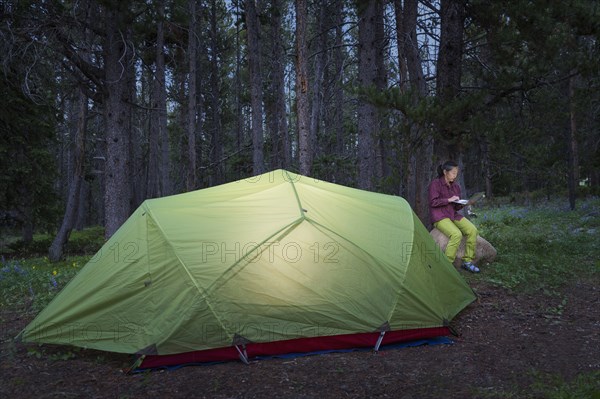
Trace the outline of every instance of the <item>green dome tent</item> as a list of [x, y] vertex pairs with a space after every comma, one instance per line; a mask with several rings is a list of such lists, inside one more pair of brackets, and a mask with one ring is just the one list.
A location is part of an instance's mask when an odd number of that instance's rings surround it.
[[279, 170], [259, 176], [193, 192], [145, 201], [57, 296], [21, 333], [23, 341], [70, 345], [107, 351], [153, 355], [155, 359], [194, 353], [193, 360], [203, 359], [201, 353], [212, 353], [211, 361], [225, 356], [224, 352], [245, 358], [254, 346], [272, 353], [357, 345], [350, 337], [360, 337], [365, 345], [379, 345], [384, 334], [386, 341], [447, 334], [449, 321], [474, 299], [474, 294], [437, 246], [405, 200], [399, 197], [354, 189]]

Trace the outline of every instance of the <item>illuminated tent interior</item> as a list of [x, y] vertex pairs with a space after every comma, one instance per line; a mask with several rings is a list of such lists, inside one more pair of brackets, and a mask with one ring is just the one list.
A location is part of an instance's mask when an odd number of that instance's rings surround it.
[[277, 170], [259, 176], [193, 192], [145, 201], [61, 292], [21, 333], [22, 341], [69, 345], [106, 351], [140, 354], [140, 368], [240, 358], [244, 361], [260, 355], [366, 346], [377, 347], [382, 344], [449, 334], [449, 321], [475, 298], [472, 291], [439, 249], [405, 200], [400, 197], [364, 191], [306, 177], [283, 170]]

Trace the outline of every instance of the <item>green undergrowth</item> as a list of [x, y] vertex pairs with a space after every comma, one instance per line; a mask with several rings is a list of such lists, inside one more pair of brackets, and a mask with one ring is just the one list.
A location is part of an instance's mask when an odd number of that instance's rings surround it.
[[[82, 229], [81, 231], [73, 230], [64, 249], [65, 256], [81, 255], [83, 254], [92, 255], [105, 243], [104, 234], [104, 229], [99, 226]], [[9, 257], [17, 256], [20, 257], [30, 257], [43, 256], [47, 253], [54, 239], [54, 235], [46, 233], [34, 234], [34, 240], [30, 243], [26, 243], [22, 240], [16, 237], [6, 237], [4, 240], [5, 244], [1, 248], [3, 254]]]
[[600, 371], [596, 370], [579, 374], [569, 381], [565, 380], [561, 375], [553, 373], [546, 373], [532, 370], [529, 374], [533, 380], [532, 384], [525, 388], [515, 387], [511, 389], [485, 388], [478, 388], [474, 390], [474, 397], [485, 399], [509, 399], [513, 398], [526, 399], [542, 398], [549, 399], [600, 399]]
[[482, 207], [476, 210], [478, 217], [472, 220], [479, 230], [480, 235], [490, 242], [498, 251], [497, 260], [488, 266], [484, 266], [481, 274], [469, 276], [469, 279], [478, 279], [513, 290], [522, 290], [555, 289], [577, 279], [591, 279], [597, 281], [600, 275], [600, 198], [589, 198], [578, 202], [576, 210], [570, 211], [566, 200], [539, 203], [534, 206], [524, 207], [505, 205], [498, 207]]
[[55, 295], [65, 286], [100, 248], [104, 242], [104, 230], [100, 227], [93, 227], [78, 231], [73, 231], [65, 248], [65, 258], [58, 262], [50, 262], [46, 254], [54, 238], [48, 234], [36, 234], [32, 243], [26, 245], [21, 241], [15, 241], [9, 245], [10, 250], [4, 252], [0, 257], [0, 309], [13, 310], [26, 313], [30, 312], [36, 313], [46, 306]]
[[91, 256], [71, 256], [62, 261], [54, 263], [49, 262], [48, 257], [38, 258], [2, 260], [0, 267], [0, 309], [9, 309], [27, 313], [31, 312], [36, 313], [46, 306], [50, 301], [77, 273], [89, 260]]

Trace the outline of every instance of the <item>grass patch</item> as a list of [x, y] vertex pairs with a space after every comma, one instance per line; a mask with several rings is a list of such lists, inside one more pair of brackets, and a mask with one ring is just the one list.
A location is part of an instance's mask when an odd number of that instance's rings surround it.
[[46, 255], [54, 237], [47, 234], [36, 234], [32, 243], [26, 245], [20, 240], [9, 243], [10, 251], [5, 251], [6, 259], [3, 255], [0, 259], [0, 309], [8, 309], [36, 313], [45, 307], [52, 299], [77, 273], [100, 248], [104, 243], [104, 229], [100, 227], [93, 227], [78, 231], [73, 231], [64, 251], [66, 256], [62, 261], [51, 263]]
[[484, 272], [471, 278], [480, 279], [509, 289], [530, 290], [558, 288], [569, 282], [579, 278], [597, 278], [600, 274], [600, 198], [590, 198], [579, 202], [577, 211], [568, 211], [566, 202], [560, 201], [541, 203], [532, 208], [509, 206], [505, 205], [497, 208], [485, 207], [478, 210], [479, 217], [473, 220], [482, 237], [486, 238], [498, 251], [498, 256], [495, 262], [489, 267], [484, 268]]
[[533, 382], [529, 387], [523, 388], [514, 387], [508, 390], [491, 388], [478, 388], [474, 389], [474, 396], [487, 399], [505, 399], [512, 398], [531, 399], [535, 398], [556, 399], [600, 399], [600, 371], [596, 370], [586, 373], [582, 373], [578, 375], [570, 381], [566, 381], [563, 377], [557, 374], [545, 373], [537, 371], [532, 371]]
[[22, 260], [2, 260], [0, 264], [0, 309], [8, 309], [36, 313], [45, 307], [54, 297], [75, 275], [89, 260], [91, 256], [72, 256], [60, 262], [50, 263], [47, 257]]
[[600, 371], [595, 371], [581, 374], [577, 376], [570, 382], [565, 381], [560, 375], [541, 373], [534, 373], [535, 383], [531, 386], [532, 391], [536, 393], [536, 397], [543, 397], [549, 399], [600, 399]]

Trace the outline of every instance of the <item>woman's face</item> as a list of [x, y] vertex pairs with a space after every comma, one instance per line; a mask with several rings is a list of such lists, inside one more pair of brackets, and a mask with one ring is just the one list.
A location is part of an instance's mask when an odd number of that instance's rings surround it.
[[459, 172], [458, 167], [455, 167], [448, 171], [445, 170], [444, 172], [445, 178], [448, 183], [453, 183], [455, 180]]

